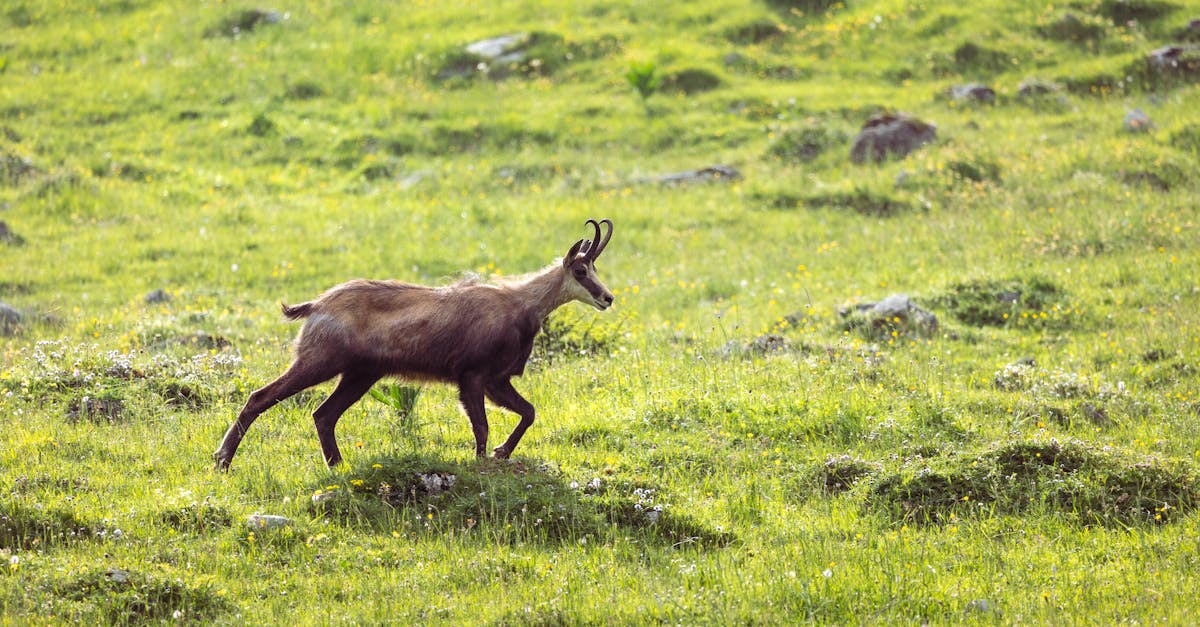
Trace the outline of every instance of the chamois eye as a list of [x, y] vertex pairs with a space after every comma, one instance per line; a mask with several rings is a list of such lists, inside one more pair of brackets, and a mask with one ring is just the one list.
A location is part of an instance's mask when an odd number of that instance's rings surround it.
[[585, 277], [587, 273], [586, 269], [580, 266], [576, 266], [573, 271], [575, 277], [581, 278]]

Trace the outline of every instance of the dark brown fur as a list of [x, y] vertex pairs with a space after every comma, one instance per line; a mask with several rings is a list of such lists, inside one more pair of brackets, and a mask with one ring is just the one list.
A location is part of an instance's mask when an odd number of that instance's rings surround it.
[[268, 408], [304, 389], [342, 375], [334, 391], [313, 414], [325, 460], [332, 466], [342, 461], [333, 432], [339, 417], [382, 377], [393, 375], [413, 380], [438, 381], [458, 385], [460, 400], [472, 424], [478, 456], [485, 456], [488, 434], [484, 397], [520, 416], [520, 421], [505, 443], [493, 449], [496, 457], [508, 457], [534, 419], [535, 410], [512, 386], [509, 378], [522, 375], [541, 323], [554, 309], [574, 299], [604, 309], [611, 305], [614, 296], [596, 278], [594, 262], [611, 235], [611, 221], [606, 239], [601, 240], [599, 224], [589, 220], [596, 228], [595, 240], [577, 242], [560, 263], [528, 276], [495, 284], [467, 281], [444, 287], [429, 287], [394, 281], [353, 280], [333, 288], [314, 301], [281, 308], [286, 318], [306, 320], [295, 345], [295, 360], [282, 376], [252, 394], [214, 455], [218, 468], [227, 469], [249, 425]]

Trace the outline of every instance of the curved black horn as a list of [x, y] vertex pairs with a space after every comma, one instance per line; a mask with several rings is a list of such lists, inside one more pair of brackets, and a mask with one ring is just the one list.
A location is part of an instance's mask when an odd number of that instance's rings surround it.
[[[588, 219], [586, 223], [594, 227], [595, 235], [586, 251], [587, 259], [595, 260], [607, 245], [613, 231], [613, 225], [610, 219], [602, 219], [599, 223], [593, 219]], [[608, 227], [607, 232], [601, 240], [600, 224], [604, 224]]]

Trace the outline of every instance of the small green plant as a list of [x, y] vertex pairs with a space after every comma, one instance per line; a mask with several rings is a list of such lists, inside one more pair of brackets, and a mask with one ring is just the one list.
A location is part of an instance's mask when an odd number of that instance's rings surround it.
[[657, 72], [657, 68], [654, 62], [650, 61], [644, 62], [637, 62], [630, 62], [629, 70], [624, 76], [641, 98], [642, 102], [645, 106], [649, 98], [658, 90], [662, 83], [662, 77]]
[[420, 429], [420, 422], [416, 417], [416, 403], [421, 391], [421, 387], [394, 383], [383, 383], [372, 388], [369, 392], [372, 398], [391, 408], [398, 420], [396, 428], [401, 438], [415, 445]]
[[421, 391], [421, 387], [390, 383], [385, 383], [371, 389], [370, 394], [374, 399], [393, 409], [399, 418], [406, 420], [415, 416], [415, 406]]

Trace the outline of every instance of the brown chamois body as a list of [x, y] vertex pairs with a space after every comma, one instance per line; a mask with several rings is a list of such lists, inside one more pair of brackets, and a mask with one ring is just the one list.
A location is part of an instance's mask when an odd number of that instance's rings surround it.
[[[295, 346], [295, 360], [282, 376], [252, 394], [213, 455], [218, 468], [227, 470], [247, 429], [258, 416], [283, 399], [340, 375], [336, 389], [312, 414], [324, 456], [330, 466], [342, 461], [334, 433], [338, 418], [384, 376], [456, 384], [475, 437], [477, 457], [486, 455], [488, 428], [484, 398], [521, 416], [511, 436], [493, 451], [497, 457], [508, 458], [535, 417], [535, 408], [512, 387], [510, 378], [522, 374], [543, 320], [556, 308], [574, 299], [607, 310], [614, 296], [597, 278], [594, 263], [612, 235], [612, 221], [587, 221], [596, 230], [593, 240], [578, 240], [562, 260], [536, 273], [491, 284], [469, 281], [443, 287], [430, 287], [394, 281], [353, 280], [330, 289], [314, 301], [282, 308], [288, 319], [306, 319]], [[602, 240], [600, 229], [602, 223], [609, 228]]]

